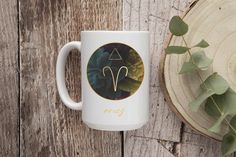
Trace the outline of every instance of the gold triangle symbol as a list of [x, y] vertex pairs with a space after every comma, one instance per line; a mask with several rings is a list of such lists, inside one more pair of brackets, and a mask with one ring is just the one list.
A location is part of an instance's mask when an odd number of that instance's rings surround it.
[[120, 55], [118, 50], [115, 48], [114, 48], [111, 53], [109, 57], [109, 60], [122, 60], [122, 59], [121, 55]]

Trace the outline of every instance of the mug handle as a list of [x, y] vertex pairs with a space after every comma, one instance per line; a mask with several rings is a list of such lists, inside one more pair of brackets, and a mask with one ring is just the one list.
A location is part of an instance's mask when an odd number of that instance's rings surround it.
[[81, 110], [82, 108], [82, 102], [76, 102], [71, 99], [68, 93], [68, 91], [65, 84], [65, 66], [67, 57], [72, 49], [79, 49], [77, 50], [81, 51], [81, 42], [77, 41], [72, 41], [63, 46], [59, 52], [57, 59], [56, 68], [56, 81], [59, 94], [60, 97], [63, 103], [69, 108], [75, 110]]

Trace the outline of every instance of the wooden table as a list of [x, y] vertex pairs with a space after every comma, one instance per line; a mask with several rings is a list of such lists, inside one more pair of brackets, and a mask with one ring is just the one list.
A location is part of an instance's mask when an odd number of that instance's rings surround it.
[[[0, 157], [12, 157], [16, 156], [29, 157], [37, 156], [42, 157], [71, 157], [75, 156], [86, 157], [118, 157], [122, 156], [129, 157], [147, 157], [151, 156], [160, 157], [220, 157], [220, 143], [202, 136], [185, 126], [170, 110], [162, 94], [159, 86], [158, 73], [159, 56], [163, 48], [163, 42], [168, 32], [168, 22], [173, 15], [180, 14], [189, 6], [191, 0], [77, 0], [0, 0], [0, 110]], [[150, 118], [149, 124], [139, 130], [127, 132], [103, 132], [90, 129], [82, 123], [81, 112], [72, 111], [63, 105], [58, 95], [55, 80], [55, 64], [59, 48], [67, 42], [80, 39], [80, 31], [94, 29], [123, 30], [147, 30], [151, 31], [150, 40], [152, 59], [151, 63]], [[70, 56], [67, 65], [66, 79], [70, 94], [75, 100], [80, 100], [80, 54], [74, 51]]]

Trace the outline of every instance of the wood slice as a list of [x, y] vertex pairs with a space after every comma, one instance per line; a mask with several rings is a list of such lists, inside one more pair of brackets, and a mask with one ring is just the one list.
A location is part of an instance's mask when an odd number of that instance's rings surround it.
[[[188, 45], [194, 45], [204, 38], [211, 45], [205, 49], [206, 55], [213, 60], [213, 64], [208, 70], [201, 73], [204, 79], [214, 72], [218, 73], [228, 81], [232, 89], [236, 90], [236, 43], [235, 45], [236, 37], [236, 0], [199, 0], [194, 3], [183, 17], [184, 21], [189, 24], [189, 31], [187, 35], [185, 35]], [[197, 112], [191, 112], [188, 105], [199, 93], [199, 89], [200, 81], [196, 75], [187, 74], [181, 75], [178, 74], [183, 63], [189, 59], [187, 54], [179, 55], [167, 55], [163, 52], [161, 61], [160, 78], [167, 99], [171, 107], [183, 121], [190, 125], [193, 128], [203, 134], [218, 140], [221, 140], [227, 129], [226, 125], [223, 126], [221, 132], [217, 134], [209, 131], [208, 130], [216, 120], [208, 116], [202, 108]], [[172, 36], [167, 39], [166, 45], [184, 45], [182, 38], [173, 36]]]

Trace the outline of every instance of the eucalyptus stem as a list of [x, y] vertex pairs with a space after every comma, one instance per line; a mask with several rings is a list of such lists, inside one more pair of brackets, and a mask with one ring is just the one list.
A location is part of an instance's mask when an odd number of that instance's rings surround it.
[[[223, 113], [223, 112], [218, 105], [214, 99], [213, 96], [210, 96], [210, 98], [217, 109], [221, 115], [222, 117]], [[208, 89], [199, 71], [200, 70], [197, 70], [197, 74], [200, 80], [204, 87], [208, 90]], [[192, 54], [190, 50], [191, 48], [187, 50], [189, 56], [193, 64], [196, 65], [196, 64], [192, 56]], [[236, 130], [234, 128], [226, 118], [224, 120], [233, 131], [236, 135]], [[186, 47], [188, 47], [188, 45], [183, 35], [182, 38], [184, 42]]]

